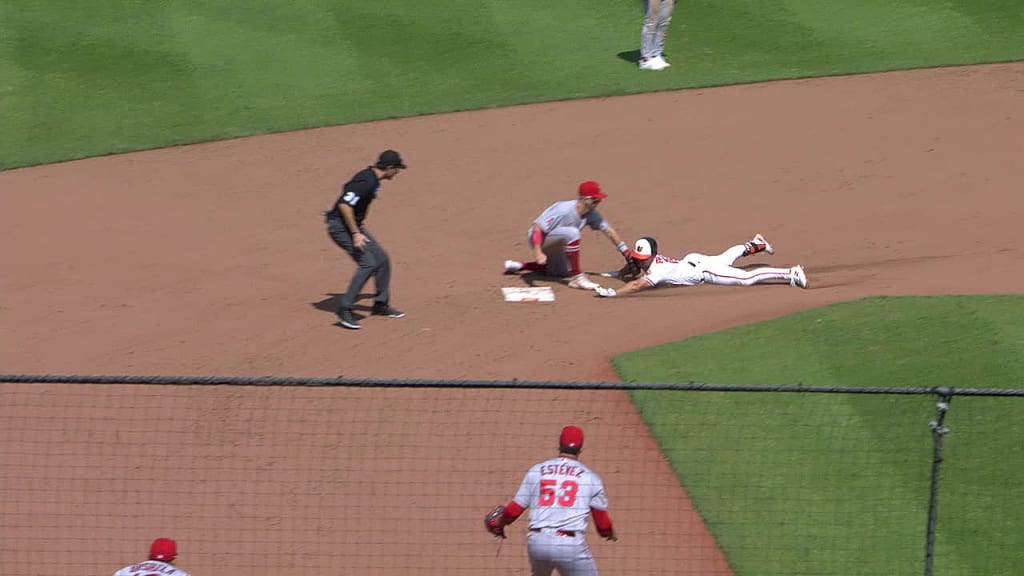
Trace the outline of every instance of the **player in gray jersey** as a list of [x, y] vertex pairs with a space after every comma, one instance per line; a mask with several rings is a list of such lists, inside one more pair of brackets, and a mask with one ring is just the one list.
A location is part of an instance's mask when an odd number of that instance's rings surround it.
[[175, 540], [168, 538], [157, 538], [152, 542], [147, 560], [142, 562], [126, 566], [116, 572], [113, 576], [190, 576], [186, 572], [173, 565], [177, 555], [177, 546]]
[[588, 290], [598, 289], [599, 285], [588, 278], [582, 271], [580, 264], [581, 230], [586, 227], [602, 232], [617, 248], [624, 258], [629, 259], [630, 249], [617, 232], [595, 208], [608, 196], [601, 191], [600, 185], [592, 180], [579, 184], [577, 199], [557, 202], [551, 205], [533, 221], [527, 233], [527, 240], [535, 260], [528, 262], [505, 260], [504, 270], [506, 274], [514, 274], [522, 271], [538, 273], [547, 276], [569, 278], [568, 286]]
[[549, 576], [556, 570], [562, 576], [598, 576], [597, 565], [585, 537], [591, 517], [599, 536], [614, 542], [617, 538], [609, 510], [609, 502], [602, 479], [579, 460], [584, 440], [583, 430], [575, 426], [564, 426], [559, 437], [559, 451], [557, 457], [536, 464], [527, 471], [513, 499], [506, 505], [497, 507], [501, 514], [488, 517], [486, 527], [494, 535], [504, 537], [506, 527], [528, 510], [527, 551], [533, 576]]
[[676, 0], [645, 0], [644, 5], [645, 13], [641, 35], [641, 58], [638, 65], [641, 70], [658, 71], [664, 70], [671, 66], [663, 57], [663, 52], [667, 33], [675, 6]]

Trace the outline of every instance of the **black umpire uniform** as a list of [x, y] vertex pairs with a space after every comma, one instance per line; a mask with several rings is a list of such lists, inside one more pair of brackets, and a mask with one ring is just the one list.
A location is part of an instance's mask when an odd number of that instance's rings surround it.
[[360, 324], [353, 310], [359, 294], [370, 278], [374, 276], [376, 289], [372, 311], [373, 315], [401, 318], [405, 314], [390, 306], [390, 289], [391, 269], [388, 255], [377, 241], [364, 227], [369, 206], [376, 197], [382, 180], [390, 180], [406, 167], [398, 153], [392, 149], [379, 154], [378, 161], [355, 174], [343, 187], [341, 193], [329, 211], [325, 213], [328, 234], [332, 240], [356, 262], [357, 268], [346, 291], [342, 297], [337, 313], [342, 326], [351, 329], [360, 329]]

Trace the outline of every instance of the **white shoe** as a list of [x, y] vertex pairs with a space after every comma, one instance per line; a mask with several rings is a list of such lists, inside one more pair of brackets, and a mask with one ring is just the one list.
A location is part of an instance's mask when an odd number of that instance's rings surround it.
[[572, 278], [567, 285], [572, 288], [587, 290], [595, 290], [600, 287], [600, 285], [590, 280], [584, 273], [580, 273]]
[[790, 268], [790, 285], [796, 287], [807, 288], [808, 284], [807, 278], [803, 268], [799, 265]]
[[506, 260], [504, 263], [504, 274], [512, 274], [520, 271], [523, 265], [522, 262], [511, 260]]
[[763, 246], [763, 251], [769, 254], [774, 254], [774, 249], [770, 243], [759, 233], [753, 237], [751, 242], [757, 245]]
[[670, 67], [671, 65], [670, 63], [666, 61], [662, 55], [659, 55], [655, 57], [661, 67], [661, 69], [664, 69]]
[[668, 67], [668, 63], [659, 57], [651, 57], [649, 58], [643, 58], [639, 61], [638, 65], [641, 70], [661, 71]]

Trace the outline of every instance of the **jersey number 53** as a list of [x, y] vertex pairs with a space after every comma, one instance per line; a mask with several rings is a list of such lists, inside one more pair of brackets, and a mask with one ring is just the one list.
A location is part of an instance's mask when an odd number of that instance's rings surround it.
[[574, 506], [578, 490], [578, 483], [572, 480], [565, 480], [560, 483], [556, 480], [552, 479], [545, 479], [540, 481], [540, 485], [538, 501], [538, 506], [547, 506], [558, 505], [568, 507]]

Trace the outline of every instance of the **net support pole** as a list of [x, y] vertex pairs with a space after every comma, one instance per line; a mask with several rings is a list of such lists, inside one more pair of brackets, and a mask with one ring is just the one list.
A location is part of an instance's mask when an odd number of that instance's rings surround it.
[[953, 393], [951, 388], [940, 388], [936, 391], [939, 397], [936, 405], [937, 417], [929, 423], [933, 438], [933, 456], [930, 483], [930, 493], [926, 537], [925, 564], [924, 576], [933, 576], [934, 548], [937, 522], [940, 473], [943, 456], [943, 440], [945, 435], [949, 433], [949, 428], [944, 425], [945, 416], [949, 409]]

